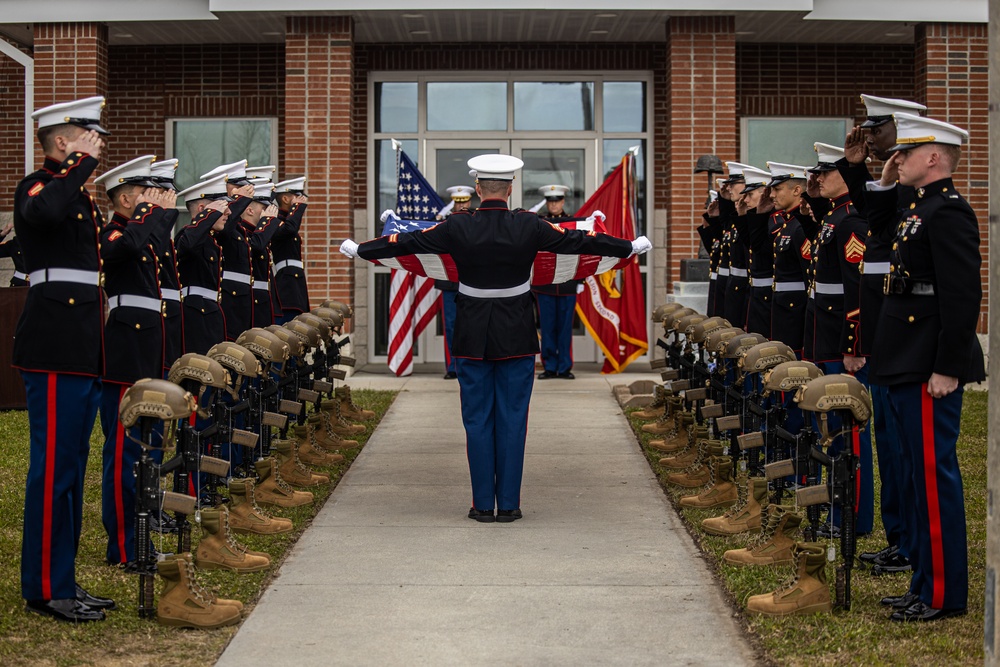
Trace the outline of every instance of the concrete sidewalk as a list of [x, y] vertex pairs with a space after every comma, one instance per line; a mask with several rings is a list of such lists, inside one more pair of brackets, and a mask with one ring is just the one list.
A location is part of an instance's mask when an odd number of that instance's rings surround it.
[[524, 519], [511, 524], [480, 524], [466, 518], [471, 498], [457, 383], [432, 375], [397, 378], [358, 374], [349, 381], [353, 388], [402, 388], [393, 406], [218, 662], [223, 667], [258, 665], [526, 665], [611, 664], [646, 665], [753, 665], [754, 656], [710, 572], [662, 492], [609, 389], [612, 384], [651, 377], [633, 374], [617, 378], [582, 372], [575, 381], [536, 381], [532, 400], [522, 496]]

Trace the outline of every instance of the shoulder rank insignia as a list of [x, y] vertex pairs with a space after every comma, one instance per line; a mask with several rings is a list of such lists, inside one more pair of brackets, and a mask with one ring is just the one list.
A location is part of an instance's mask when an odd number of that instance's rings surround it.
[[109, 241], [113, 242], [124, 235], [121, 232], [116, 230], [112, 232], [109, 236]]
[[44, 183], [40, 182], [36, 182], [28, 191], [28, 196], [36, 196], [42, 191], [44, 187]]
[[555, 230], [563, 234], [566, 232], [566, 229], [562, 227], [557, 224], [551, 222], [547, 223]]
[[859, 263], [863, 258], [866, 247], [864, 242], [859, 239], [853, 232], [844, 247], [844, 251], [845, 259], [850, 263]]
[[803, 259], [811, 260], [811, 243], [807, 238], [800, 248], [800, 253]]

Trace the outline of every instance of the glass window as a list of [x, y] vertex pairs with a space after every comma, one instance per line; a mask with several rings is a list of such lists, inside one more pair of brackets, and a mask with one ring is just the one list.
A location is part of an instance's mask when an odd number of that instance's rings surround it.
[[[646, 206], [645, 140], [636, 138], [637, 139], [612, 139], [603, 141], [603, 151], [602, 180], [607, 178], [614, 169], [618, 166], [631, 146], [640, 146], [636, 161], [636, 192], [637, 208], [636, 217], [637, 235], [642, 235], [646, 233], [646, 222], [645, 218]], [[645, 254], [640, 257], [640, 262], [644, 264]]]
[[428, 82], [427, 87], [427, 130], [432, 131], [507, 131], [507, 82]]
[[273, 123], [271, 119], [208, 119], [204, 120], [172, 120], [173, 147], [172, 156], [179, 160], [175, 181], [180, 190], [198, 183], [201, 175], [220, 165], [235, 162], [246, 157], [251, 166], [272, 164]]
[[626, 82], [608, 81], [603, 84], [603, 123], [605, 132], [644, 132], [646, 128], [645, 82]]
[[[436, 170], [434, 182], [438, 193], [447, 204], [450, 200], [450, 194], [447, 190], [448, 187], [459, 185], [475, 186], [475, 180], [469, 173], [468, 160], [478, 155], [499, 153], [497, 149], [474, 148], [470, 149], [444, 149], [438, 148], [436, 152]], [[471, 201], [471, 208], [477, 208], [480, 203], [478, 196], [473, 193]]]
[[816, 141], [838, 146], [843, 145], [845, 135], [851, 128], [851, 120], [839, 118], [745, 118], [743, 125], [744, 162], [764, 169], [768, 161], [807, 166], [816, 165], [816, 155], [813, 146]]
[[585, 151], [581, 149], [524, 149], [521, 153], [521, 159], [525, 162], [519, 178], [522, 189], [522, 205], [526, 208], [532, 208], [537, 204], [542, 204], [538, 211], [545, 213], [544, 197], [538, 192], [539, 188], [548, 185], [563, 185], [570, 188], [564, 201], [564, 211], [570, 215], [574, 214], [592, 193], [585, 192]]
[[375, 132], [416, 132], [418, 128], [418, 82], [380, 82], [375, 84]]
[[[378, 220], [383, 210], [390, 209], [396, 209], [397, 199], [396, 155], [393, 149], [391, 139], [375, 140], [375, 171], [378, 187], [378, 208], [374, 211], [375, 221], [375, 236], [381, 235], [382, 223]], [[416, 163], [418, 163], [418, 140], [412, 139], [400, 141], [406, 154]]]
[[520, 131], [546, 130], [561, 131], [594, 131], [594, 99], [592, 82], [514, 82], [514, 129]]

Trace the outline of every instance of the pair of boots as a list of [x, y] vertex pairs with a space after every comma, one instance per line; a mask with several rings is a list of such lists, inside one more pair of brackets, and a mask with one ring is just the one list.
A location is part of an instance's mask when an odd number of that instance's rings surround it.
[[294, 490], [282, 477], [279, 471], [279, 463], [273, 456], [256, 461], [254, 465], [260, 482], [256, 485], [254, 494], [256, 502], [261, 505], [286, 508], [297, 507], [309, 504], [314, 501], [314, 496], [311, 492]]
[[[683, 398], [678, 396], [667, 396], [666, 401], [666, 408], [656, 422], [642, 425], [642, 431], [649, 434], [665, 436], [669, 438], [676, 436], [678, 432], [683, 432], [685, 427], [694, 422], [694, 413], [683, 410]], [[637, 412], [633, 416], [641, 414]]]
[[722, 516], [708, 518], [702, 521], [702, 528], [707, 534], [722, 536], [730, 536], [762, 529], [762, 514], [768, 503], [768, 491], [767, 480], [763, 478], [749, 478], [746, 483], [745, 490], [738, 503], [733, 506]]
[[734, 471], [732, 458], [728, 456], [712, 456], [705, 467], [710, 475], [710, 485], [699, 494], [681, 497], [679, 502], [682, 507], [705, 509], [716, 507], [727, 507], [736, 504], [738, 499], [738, 490], [734, 478]]
[[763, 507], [761, 532], [744, 548], [725, 551], [723, 559], [733, 565], [780, 565], [793, 563], [797, 535], [803, 519], [793, 508], [779, 505], [771, 505]]
[[157, 619], [160, 624], [169, 626], [205, 629], [211, 629], [239, 623], [243, 609], [243, 604], [237, 600], [219, 598], [197, 581], [196, 572], [190, 552], [167, 556], [157, 564], [157, 572], [164, 583], [157, 605]]
[[708, 426], [696, 424], [693, 412], [680, 411], [677, 416], [675, 430], [666, 434], [664, 438], [651, 440], [648, 442], [648, 446], [666, 454], [677, 454], [687, 450], [700, 440], [708, 437]]
[[302, 462], [312, 465], [326, 467], [338, 464], [344, 460], [344, 456], [335, 450], [346, 448], [345, 444], [349, 442], [357, 447], [357, 441], [346, 441], [337, 436], [335, 440], [326, 435], [325, 429], [320, 431], [321, 424], [319, 415], [311, 415], [317, 419], [292, 427], [292, 433], [298, 444], [298, 452]]
[[671, 419], [670, 405], [667, 399], [673, 395], [662, 385], [654, 385], [653, 402], [643, 409], [634, 412], [630, 415], [636, 419], [645, 420], [652, 420], [665, 421]]
[[278, 471], [282, 479], [290, 485], [301, 488], [315, 487], [330, 482], [330, 476], [325, 473], [313, 472], [304, 466], [299, 456], [300, 448], [296, 446], [296, 441], [287, 439], [277, 439], [270, 442], [273, 455], [278, 464]]
[[235, 540], [231, 531], [228, 508], [224, 505], [200, 510], [200, 523], [203, 534], [194, 553], [194, 560], [199, 568], [206, 570], [213, 569], [227, 569], [238, 572], [254, 572], [267, 568], [272, 563], [269, 554], [249, 549]]
[[731, 466], [731, 458], [723, 456], [724, 442], [717, 440], [703, 439], [696, 445], [692, 445], [688, 450], [676, 456], [661, 459], [659, 463], [665, 468], [679, 471], [667, 475], [666, 482], [684, 488], [697, 488], [711, 483], [713, 478], [713, 471], [712, 462], [715, 457], [722, 459], [728, 459]]

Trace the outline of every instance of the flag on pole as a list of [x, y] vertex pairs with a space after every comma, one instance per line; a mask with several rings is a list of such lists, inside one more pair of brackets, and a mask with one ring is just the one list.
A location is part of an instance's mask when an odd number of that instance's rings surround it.
[[[432, 279], [403, 270], [394, 269], [391, 273], [389, 300], [389, 329], [388, 366], [398, 376], [411, 375], [413, 368], [413, 342], [434, 319], [440, 307], [440, 291], [435, 288]], [[397, 147], [397, 212], [404, 219], [389, 217], [381, 235], [420, 229], [434, 225], [434, 217], [445, 206], [445, 202], [439, 197], [401, 147]]]
[[[638, 256], [634, 256], [622, 267], [585, 278], [583, 291], [577, 297], [576, 311], [590, 334], [601, 348], [606, 358], [601, 373], [619, 373], [649, 349], [645, 316], [645, 299]], [[621, 162], [576, 214], [576, 218], [586, 216], [598, 209], [605, 213], [604, 227], [609, 235], [630, 240], [635, 240], [635, 207], [636, 201], [635, 156], [631, 150]]]

